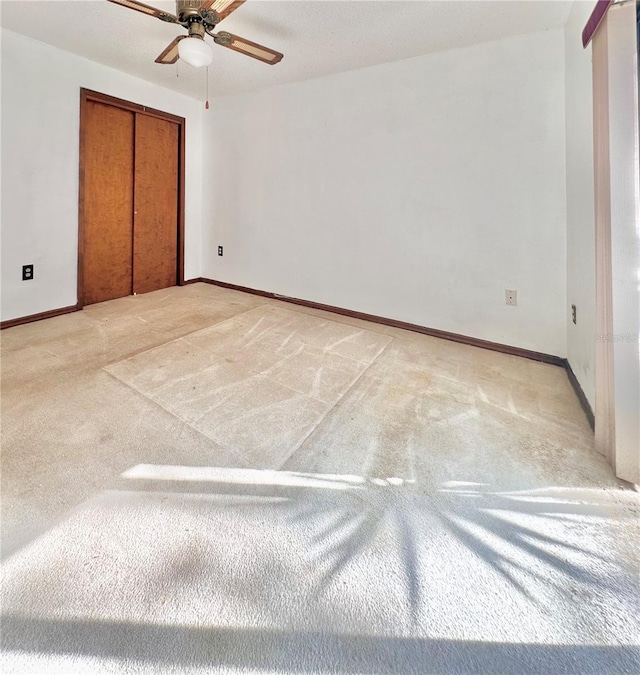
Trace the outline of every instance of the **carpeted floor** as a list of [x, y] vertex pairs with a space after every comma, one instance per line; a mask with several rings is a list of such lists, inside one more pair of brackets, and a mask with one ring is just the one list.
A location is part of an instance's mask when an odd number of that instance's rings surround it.
[[562, 369], [202, 284], [92, 305], [82, 312], [2, 332], [2, 672], [39, 673], [635, 673], [640, 669], [638, 572], [639, 494], [616, 481], [602, 458], [594, 452], [591, 432]]

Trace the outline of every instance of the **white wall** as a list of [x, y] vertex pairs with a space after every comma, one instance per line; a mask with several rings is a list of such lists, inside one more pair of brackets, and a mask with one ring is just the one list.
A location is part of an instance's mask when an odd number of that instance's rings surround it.
[[[586, 49], [582, 48], [581, 34], [595, 4], [590, 1], [578, 0], [573, 5], [565, 27], [565, 59], [567, 198], [567, 358], [592, 408], [595, 409], [595, 344], [596, 322], [594, 186], [592, 56], [591, 45]], [[570, 311], [571, 303], [577, 306], [577, 324], [573, 324]]]
[[[200, 277], [202, 134], [202, 103], [112, 69], [8, 31], [2, 31], [2, 321], [75, 304], [77, 276], [79, 89], [83, 87], [166, 111], [186, 118], [187, 141], [186, 154], [185, 278]], [[22, 264], [35, 264], [34, 281], [21, 282]]]
[[[566, 354], [565, 139], [563, 34], [562, 29], [496, 41], [219, 100], [205, 120], [204, 180], [211, 197], [203, 208], [203, 275], [220, 280], [379, 315], [561, 356]], [[506, 288], [518, 290], [518, 308], [505, 306]], [[225, 245], [224, 258], [216, 255], [217, 244]]]

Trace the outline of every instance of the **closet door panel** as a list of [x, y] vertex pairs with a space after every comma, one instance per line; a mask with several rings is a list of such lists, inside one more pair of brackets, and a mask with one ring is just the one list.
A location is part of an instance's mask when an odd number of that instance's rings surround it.
[[130, 295], [132, 291], [132, 226], [134, 183], [134, 113], [94, 101], [87, 101], [84, 152], [84, 241], [83, 259], [84, 304], [90, 304]]
[[133, 293], [144, 293], [176, 285], [177, 281], [178, 184], [178, 170], [179, 126], [175, 123], [144, 114], [137, 114], [135, 122], [134, 216], [133, 227]]

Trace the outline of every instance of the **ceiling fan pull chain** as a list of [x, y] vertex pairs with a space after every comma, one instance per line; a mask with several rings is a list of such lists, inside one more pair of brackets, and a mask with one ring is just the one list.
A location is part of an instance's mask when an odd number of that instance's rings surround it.
[[209, 108], [209, 66], [207, 66], [206, 69], [206, 98], [205, 109], [208, 110]]

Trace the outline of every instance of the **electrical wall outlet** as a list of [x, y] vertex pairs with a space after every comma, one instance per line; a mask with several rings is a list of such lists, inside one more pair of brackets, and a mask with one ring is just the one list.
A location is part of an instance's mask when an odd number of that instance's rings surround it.
[[34, 275], [34, 267], [33, 263], [28, 265], [23, 265], [22, 268], [22, 280], [29, 280], [33, 279]]
[[573, 325], [577, 323], [577, 319], [576, 312], [577, 314], [576, 306], [577, 305], [573, 304], [571, 306], [571, 313]]
[[505, 304], [512, 306], [517, 306], [517, 290], [511, 290], [505, 289]]
[[218, 246], [218, 254], [219, 256], [223, 256], [223, 246]]

